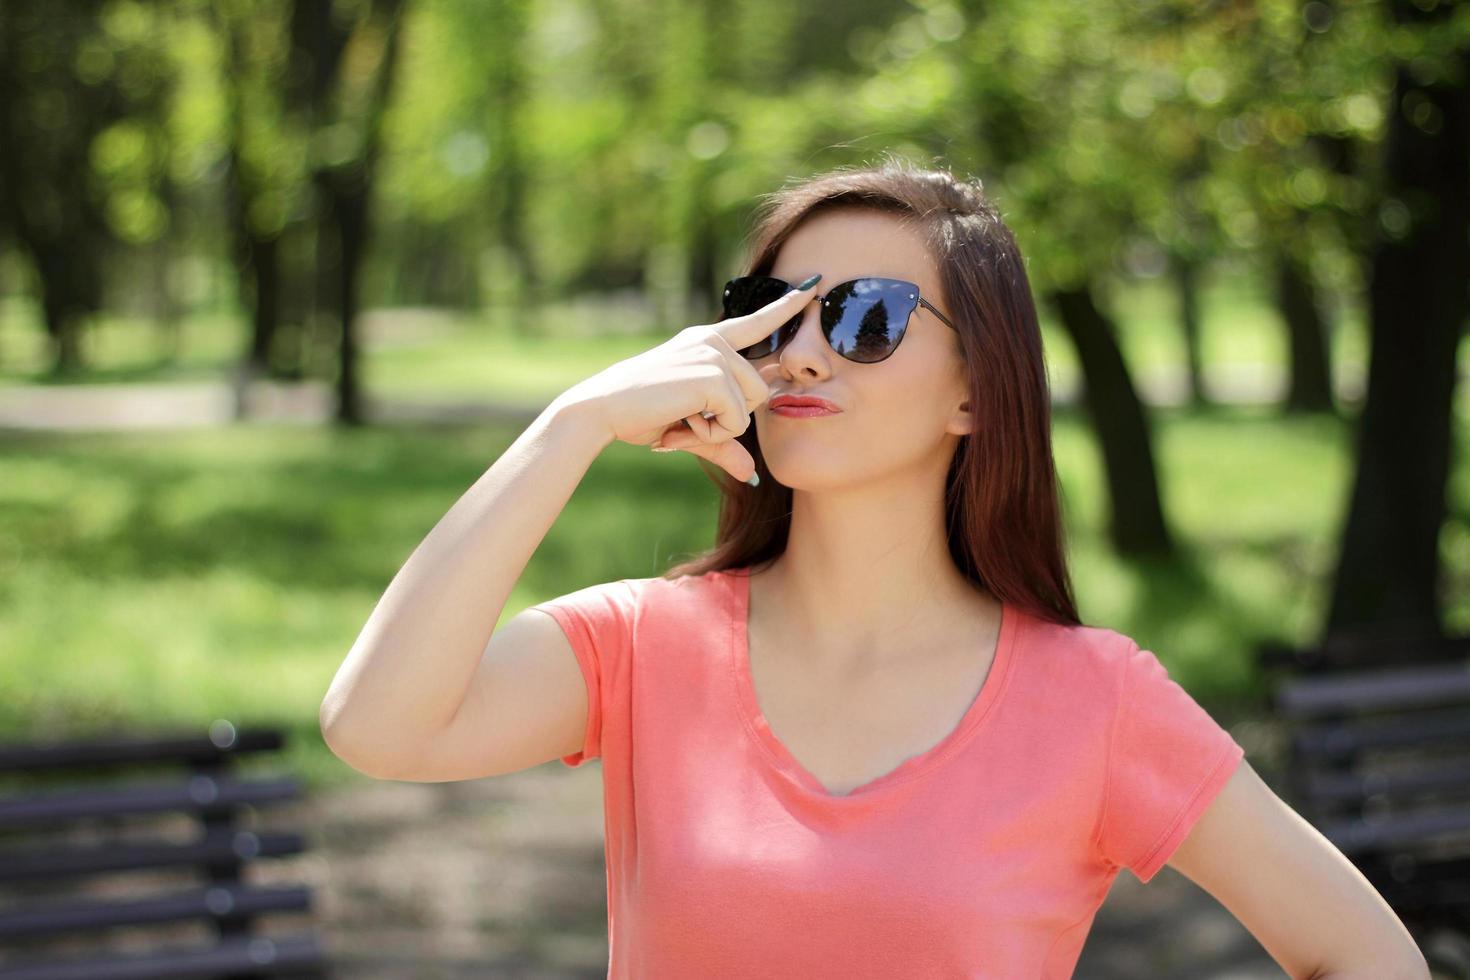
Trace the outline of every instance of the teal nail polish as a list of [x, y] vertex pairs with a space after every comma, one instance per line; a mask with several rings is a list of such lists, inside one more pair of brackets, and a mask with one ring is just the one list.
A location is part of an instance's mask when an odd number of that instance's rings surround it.
[[816, 283], [821, 278], [821, 274], [819, 273], [813, 275], [795, 287], [798, 291], [807, 289]]
[[758, 486], [760, 482], [759, 474], [755, 473], [745, 482], [752, 487]]

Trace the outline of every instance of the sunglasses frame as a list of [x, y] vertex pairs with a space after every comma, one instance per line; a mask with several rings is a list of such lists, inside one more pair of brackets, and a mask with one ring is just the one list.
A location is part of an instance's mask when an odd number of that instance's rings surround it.
[[[825, 309], [827, 297], [833, 290], [865, 280], [875, 280], [891, 283], [897, 283], [907, 287], [912, 291], [911, 299], [916, 301], [905, 319], [903, 330], [887, 354], [873, 361], [860, 361], [838, 354], [854, 363], [867, 364], [880, 363], [895, 352], [907, 333], [907, 320], [915, 310], [921, 307], [930, 311], [940, 320], [952, 329], [958, 329], [952, 321], [922, 296], [919, 286], [911, 281], [883, 276], [859, 276], [834, 285], [824, 294], [814, 294], [813, 298], [820, 301]], [[724, 288], [724, 295], [728, 296], [732, 284], [742, 279], [766, 279], [786, 285], [786, 293], [792, 291], [793, 287], [791, 283], [770, 275], [748, 274], [734, 277], [727, 281]], [[786, 344], [782, 344], [761, 357], [768, 357], [778, 353]], [[822, 331], [830, 346], [831, 341], [824, 326]], [[761, 358], [746, 358], [753, 360]]]

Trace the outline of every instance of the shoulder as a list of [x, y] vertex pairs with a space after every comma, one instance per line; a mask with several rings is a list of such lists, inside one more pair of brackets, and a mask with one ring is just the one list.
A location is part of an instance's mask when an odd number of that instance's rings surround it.
[[1102, 626], [1060, 624], [1027, 615], [1023, 643], [1025, 648], [1022, 655], [1035, 667], [1043, 671], [1052, 678], [1069, 686], [1095, 687], [1100, 681], [1120, 681], [1131, 661], [1141, 653], [1139, 646], [1132, 638], [1114, 629]]
[[1021, 724], [1032, 725], [1039, 719], [1066, 719], [1068, 729], [1079, 740], [1096, 739], [1099, 745], [1105, 741], [1125, 692], [1130, 657], [1137, 646], [1127, 635], [1107, 627], [1060, 624], [1028, 614], [1021, 614], [1010, 653], [1011, 663], [1005, 698]]
[[594, 583], [571, 590], [546, 602], [581, 601], [612, 601], [621, 604], [638, 603], [666, 595], [675, 595], [688, 587], [678, 585], [684, 578], [672, 581], [658, 576], [645, 577], [631, 577]]
[[631, 628], [647, 618], [660, 618], [670, 616], [708, 614], [712, 605], [722, 607], [728, 603], [732, 594], [716, 574], [698, 576], [680, 576], [672, 579], [662, 576], [631, 577], [591, 584], [541, 602], [534, 605], [549, 611], [568, 610], [579, 612], [596, 621], [619, 621]]

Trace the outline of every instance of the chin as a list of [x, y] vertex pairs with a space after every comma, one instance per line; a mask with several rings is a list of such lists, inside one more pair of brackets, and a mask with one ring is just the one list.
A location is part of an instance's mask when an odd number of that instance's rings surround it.
[[845, 490], [871, 483], [881, 475], [873, 469], [871, 458], [862, 466], [853, 465], [861, 457], [851, 452], [835, 452], [807, 451], [798, 447], [791, 447], [772, 453], [763, 453], [765, 467], [775, 481], [790, 489], [815, 492]]

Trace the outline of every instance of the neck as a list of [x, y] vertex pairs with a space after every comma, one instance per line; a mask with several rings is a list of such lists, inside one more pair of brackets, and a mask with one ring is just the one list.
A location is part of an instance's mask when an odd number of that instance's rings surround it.
[[784, 554], [760, 575], [759, 618], [779, 631], [783, 641], [813, 660], [836, 666], [871, 664], [890, 655], [911, 655], [916, 643], [973, 629], [977, 615], [999, 617], [999, 603], [967, 579], [954, 564], [946, 539], [942, 495], [917, 496], [912, 486], [885, 493], [866, 486], [860, 493], [794, 492], [790, 534]]

